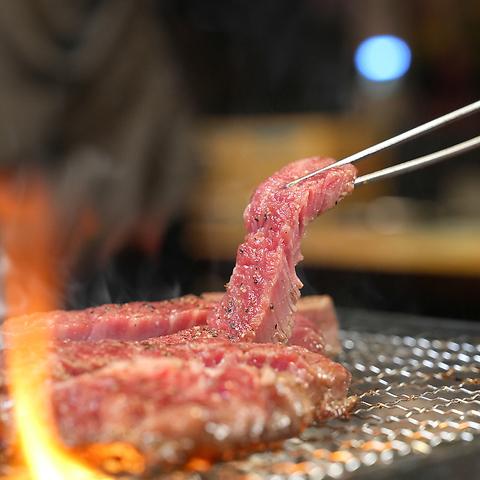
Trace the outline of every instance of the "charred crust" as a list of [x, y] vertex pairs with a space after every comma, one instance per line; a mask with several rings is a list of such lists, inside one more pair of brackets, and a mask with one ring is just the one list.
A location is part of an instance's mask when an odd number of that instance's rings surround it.
[[224, 308], [225, 312], [229, 314], [230, 314], [234, 311], [235, 307], [234, 302], [231, 300], [229, 300], [227, 304]]

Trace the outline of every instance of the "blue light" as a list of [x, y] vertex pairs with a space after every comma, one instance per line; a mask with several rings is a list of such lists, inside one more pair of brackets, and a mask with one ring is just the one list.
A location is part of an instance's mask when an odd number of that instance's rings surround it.
[[399, 78], [407, 72], [410, 66], [411, 60], [411, 51], [407, 43], [403, 40], [397, 37], [390, 35], [380, 35], [367, 38], [358, 47], [355, 54], [355, 64], [357, 69], [361, 75], [372, 81], [379, 82], [394, 80]]

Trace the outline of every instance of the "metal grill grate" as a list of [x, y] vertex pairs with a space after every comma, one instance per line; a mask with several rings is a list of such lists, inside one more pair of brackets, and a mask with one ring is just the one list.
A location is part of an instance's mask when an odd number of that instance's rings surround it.
[[[201, 474], [201, 478], [257, 480], [289, 480], [334, 478], [339, 479], [354, 478], [393, 466], [405, 460], [416, 461], [430, 457], [446, 448], [447, 444], [478, 447], [476, 455], [480, 457], [480, 342], [473, 338], [454, 341], [422, 336], [417, 337], [348, 331], [343, 334], [344, 353], [340, 359], [353, 374], [352, 391], [361, 398], [352, 417], [348, 421], [334, 420], [321, 427], [310, 428], [300, 437], [286, 441], [282, 450], [254, 454], [244, 460], [216, 465], [206, 474]], [[190, 478], [200, 477], [200, 474], [193, 474]]]

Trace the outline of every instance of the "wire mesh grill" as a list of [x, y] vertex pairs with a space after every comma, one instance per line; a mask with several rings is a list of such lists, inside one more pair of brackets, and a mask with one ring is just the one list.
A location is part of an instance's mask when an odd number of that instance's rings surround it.
[[472, 339], [450, 340], [349, 331], [343, 333], [344, 352], [340, 360], [353, 374], [352, 393], [359, 395], [359, 401], [350, 420], [333, 420], [323, 426], [310, 428], [299, 438], [288, 439], [280, 450], [254, 454], [244, 460], [216, 465], [207, 473], [189, 475], [189, 478], [260, 480], [289, 480], [334, 478], [339, 479], [354, 478], [362, 473], [372, 472], [379, 467], [385, 467], [408, 458], [429, 456], [455, 441], [478, 445], [480, 455], [480, 343]]

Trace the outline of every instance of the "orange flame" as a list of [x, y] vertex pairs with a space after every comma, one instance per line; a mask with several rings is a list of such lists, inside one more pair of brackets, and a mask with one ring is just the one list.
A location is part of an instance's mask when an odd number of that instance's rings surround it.
[[[48, 195], [44, 184], [37, 180], [27, 186], [20, 199], [18, 191], [12, 188], [11, 182], [0, 182], [0, 220], [2, 224], [3, 247], [9, 264], [5, 277], [5, 298], [9, 316], [4, 324], [3, 331], [6, 344], [6, 363], [10, 393], [14, 406], [13, 415], [18, 444], [21, 450], [21, 455], [28, 469], [28, 474], [15, 474], [14, 478], [28, 478], [42, 480], [93, 480], [110, 478], [81, 463], [61, 442], [55, 428], [48, 384], [49, 373], [47, 364], [49, 337], [45, 329], [36, 329], [28, 325], [28, 314], [56, 309], [61, 297], [62, 277], [59, 260], [64, 261], [66, 252]], [[35, 368], [25, 368], [25, 358], [34, 361]]]

